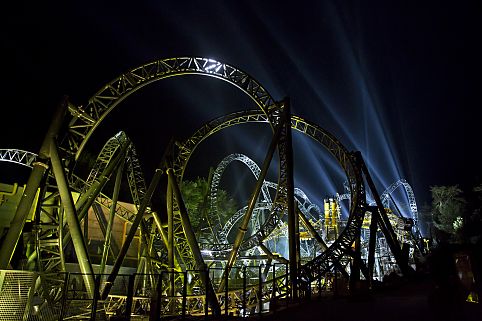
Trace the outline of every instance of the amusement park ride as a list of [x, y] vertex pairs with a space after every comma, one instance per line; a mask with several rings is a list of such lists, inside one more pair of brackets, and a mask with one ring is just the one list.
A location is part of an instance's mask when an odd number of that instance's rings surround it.
[[[331, 134], [312, 122], [291, 114], [289, 98], [277, 102], [259, 82], [233, 66], [210, 59], [195, 57], [181, 57], [154, 61], [128, 71], [106, 85], [83, 106], [74, 106], [65, 97], [55, 114], [38, 154], [14, 149], [0, 149], [0, 159], [32, 168], [27, 184], [1, 196], [18, 200], [2, 236], [0, 255], [0, 319], [16, 320], [105, 319], [109, 316], [135, 319], [149, 316], [153, 320], [165, 315], [233, 314], [247, 316], [269, 310], [278, 302], [298, 299], [345, 284], [353, 288], [362, 281], [369, 285], [391, 272], [411, 274], [414, 251], [420, 251], [417, 208], [411, 186], [402, 178], [379, 195], [359, 152], [350, 152]], [[82, 177], [75, 169], [89, 139], [109, 113], [127, 97], [147, 85], [166, 78], [193, 74], [213, 77], [230, 83], [247, 95], [259, 109], [232, 113], [208, 122], [183, 141], [171, 143], [162, 157], [150, 183], [146, 185], [135, 147], [122, 130], [106, 142], [87, 177]], [[246, 155], [233, 153], [224, 158], [213, 172], [210, 181], [210, 237], [201, 237], [193, 230], [181, 190], [185, 169], [193, 152], [203, 141], [229, 127], [248, 123], [272, 126], [273, 136], [261, 167]], [[346, 175], [345, 192], [324, 199], [322, 207], [313, 203], [302, 190], [294, 186], [291, 131], [297, 131], [325, 148], [336, 160]], [[226, 167], [235, 160], [247, 166], [257, 181], [248, 203], [225, 222], [220, 219], [215, 206], [220, 180]], [[167, 220], [151, 209], [151, 200], [163, 177], [167, 179], [166, 196]], [[96, 259], [88, 247], [89, 217], [95, 217], [102, 245]], [[409, 218], [402, 217], [391, 195], [399, 186], [406, 191], [410, 208]], [[279, 156], [279, 182], [266, 181], [267, 171], [277, 149]], [[119, 202], [119, 192], [127, 184], [133, 204]], [[119, 240], [113, 231], [120, 221], [126, 229]], [[115, 183], [113, 190], [104, 188], [109, 180]], [[348, 202], [348, 213], [343, 213], [341, 204]], [[135, 257], [135, 264], [128, 264], [128, 254]], [[279, 251], [286, 243], [288, 251]]]

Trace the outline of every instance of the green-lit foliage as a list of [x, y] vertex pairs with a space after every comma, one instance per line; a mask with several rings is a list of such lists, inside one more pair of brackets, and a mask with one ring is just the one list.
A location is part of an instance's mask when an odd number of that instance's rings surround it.
[[432, 213], [434, 226], [439, 230], [454, 236], [462, 226], [458, 226], [461, 224], [453, 224], [459, 222], [464, 216], [466, 202], [462, 195], [462, 190], [457, 185], [453, 186], [431, 186], [432, 198]]
[[217, 210], [217, 214], [213, 213], [210, 208], [209, 189], [208, 183], [206, 179], [197, 177], [194, 181], [184, 181], [181, 187], [184, 202], [188, 211], [190, 219], [193, 229], [197, 235], [198, 239], [211, 240], [213, 232], [217, 232], [212, 230], [216, 228], [212, 223], [217, 221], [213, 215], [220, 215], [220, 222], [225, 222], [233, 215], [234, 215], [238, 207], [233, 198], [228, 195], [226, 191], [218, 189], [216, 205]]

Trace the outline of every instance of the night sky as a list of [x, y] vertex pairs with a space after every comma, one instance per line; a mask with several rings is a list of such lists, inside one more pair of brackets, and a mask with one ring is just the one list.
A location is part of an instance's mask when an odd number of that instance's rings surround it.
[[[67, 94], [75, 104], [84, 104], [105, 84], [127, 70], [157, 59], [187, 55], [212, 58], [238, 67], [257, 79], [277, 101], [289, 95], [293, 112], [318, 124], [332, 133], [350, 150], [361, 150], [381, 191], [399, 178], [406, 178], [413, 187], [419, 204], [430, 200], [429, 186], [458, 184], [467, 189], [482, 181], [480, 86], [482, 14], [475, 1], [353, 1], [299, 1], [283, 4], [279, 1], [170, 1], [131, 2], [127, 5], [79, 1], [74, 4], [54, 4], [50, 1], [18, 2], [2, 9], [0, 48], [2, 65], [0, 115], [2, 130], [1, 148], [15, 148], [37, 152], [53, 111], [63, 94]], [[185, 77], [162, 81], [135, 93], [117, 108], [101, 127], [90, 148], [95, 150], [120, 129], [126, 130], [136, 144], [148, 178], [163, 153], [163, 148], [170, 137], [186, 138], [201, 124], [226, 112], [254, 108], [254, 104], [238, 90], [221, 81], [204, 77]], [[340, 187], [343, 179], [319, 147], [295, 135], [296, 182], [316, 199]], [[247, 126], [214, 139], [198, 153], [213, 156], [210, 166], [214, 165], [230, 152], [244, 152], [261, 164], [265, 147], [269, 143], [269, 128], [261, 129], [268, 134], [261, 139], [257, 130]], [[0, 181], [11, 181], [16, 170], [1, 163]], [[194, 162], [204, 168], [191, 170], [194, 175], [206, 170], [207, 163]], [[337, 181], [334, 187], [325, 187], [332, 176]]]

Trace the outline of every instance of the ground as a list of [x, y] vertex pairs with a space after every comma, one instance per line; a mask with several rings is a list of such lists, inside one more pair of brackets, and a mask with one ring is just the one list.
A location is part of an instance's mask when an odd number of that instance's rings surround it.
[[[281, 308], [277, 311], [252, 318], [252, 320], [274, 321], [303, 320], [309, 321], [313, 320], [328, 321], [405, 321], [415, 321], [419, 320], [428, 321], [478, 321], [482, 320], [482, 309], [480, 304], [470, 303], [462, 301], [456, 302], [440, 297], [431, 278], [425, 276], [406, 280], [400, 279], [398, 283], [389, 287], [385, 286], [374, 291], [352, 295], [333, 297], [317, 297]], [[242, 318], [232, 317], [222, 317], [218, 320], [243, 320]]]

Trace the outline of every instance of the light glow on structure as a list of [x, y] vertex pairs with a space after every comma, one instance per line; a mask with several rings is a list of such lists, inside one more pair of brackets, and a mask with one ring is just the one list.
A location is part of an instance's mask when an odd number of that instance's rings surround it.
[[[252, 300], [248, 303], [252, 306], [267, 307], [269, 303], [265, 300], [263, 301], [265, 294], [269, 294], [270, 299], [273, 298], [280, 298], [279, 294], [274, 284], [279, 281], [283, 281], [284, 279], [285, 284], [280, 286], [278, 290], [283, 289], [286, 291], [288, 282], [288, 274], [286, 270], [284, 275], [278, 279], [275, 279], [276, 273], [276, 266], [273, 265], [272, 271], [263, 272], [266, 274], [263, 278], [261, 268], [263, 267], [268, 268], [268, 261], [270, 265], [272, 259], [276, 260], [281, 258], [275, 258], [280, 254], [286, 257], [284, 258], [293, 256], [293, 252], [288, 254], [288, 248], [292, 248], [294, 238], [290, 238], [290, 246], [286, 246], [288, 238], [287, 235], [287, 231], [286, 212], [286, 198], [291, 197], [288, 192], [285, 199], [280, 197], [281, 201], [285, 203], [280, 206], [280, 203], [276, 203], [271, 197], [272, 191], [269, 191], [268, 188], [277, 190], [280, 194], [287, 191], [280, 188], [274, 183], [267, 181], [263, 181], [263, 198], [260, 202], [261, 205], [259, 207], [267, 205], [265, 204], [276, 205], [271, 208], [273, 215], [266, 217], [264, 210], [259, 210], [259, 212], [253, 211], [253, 223], [249, 228], [255, 233], [259, 233], [250, 236], [251, 238], [250, 242], [244, 242], [248, 245], [244, 248], [242, 248], [243, 244], [241, 242], [242, 240], [238, 238], [234, 246], [227, 241], [227, 234], [229, 234], [229, 230], [224, 233], [220, 233], [227, 223], [231, 224], [230, 228], [234, 227], [238, 222], [237, 220], [243, 217], [243, 212], [236, 218], [227, 222], [217, 222], [213, 229], [214, 233], [225, 234], [224, 236], [223, 243], [219, 244], [214, 244], [212, 243], [208, 244], [212, 248], [204, 248], [199, 251], [201, 246], [198, 247], [196, 243], [196, 239], [189, 223], [189, 219], [182, 218], [185, 214], [182, 209], [182, 198], [177, 193], [174, 198], [177, 203], [168, 205], [175, 215], [181, 215], [181, 220], [175, 220], [176, 228], [174, 229], [175, 233], [180, 233], [175, 235], [175, 244], [169, 244], [168, 246], [177, 246], [177, 254], [179, 255], [181, 260], [178, 260], [178, 263], [182, 261], [187, 271], [189, 268], [188, 277], [188, 281], [195, 283], [198, 285], [206, 285], [205, 291], [206, 293], [206, 300], [202, 303], [203, 298], [199, 300], [200, 295], [190, 295], [189, 300], [192, 300], [186, 305], [190, 308], [196, 310], [195, 313], [200, 313], [205, 306], [207, 312], [208, 308], [208, 300], [212, 300], [209, 303], [212, 307], [218, 304], [216, 296], [213, 291], [206, 287], [211, 284], [209, 281], [210, 276], [207, 276], [207, 280], [204, 280], [195, 278], [191, 278], [191, 273], [196, 267], [203, 266], [205, 261], [217, 261], [215, 264], [224, 265], [227, 278], [231, 277], [229, 273], [229, 270], [234, 262], [230, 262], [232, 258], [236, 258], [236, 255], [242, 256], [242, 263], [247, 265], [251, 268], [256, 268], [255, 264], [258, 264], [259, 271], [256, 279], [259, 280], [259, 293], [256, 293], [250, 289], [251, 293], [255, 293], [257, 295], [247, 295], [246, 289], [229, 289], [229, 284], [226, 284], [225, 291], [233, 290], [233, 297], [243, 298], [244, 301], [247, 298]], [[132, 70], [127, 73], [122, 75], [98, 92], [94, 98], [90, 100], [88, 106], [83, 110], [79, 109], [78, 111], [87, 112], [88, 111], [92, 114], [86, 115], [90, 117], [79, 117], [72, 119], [69, 125], [71, 130], [66, 132], [73, 136], [68, 136], [71, 138], [66, 140], [70, 143], [71, 152], [76, 154], [76, 160], [84, 148], [84, 147], [95, 129], [111, 110], [120, 102], [137, 90], [143, 87], [143, 86], [156, 80], [167, 78], [177, 75], [192, 74], [202, 74], [224, 80], [239, 88], [253, 100], [263, 112], [265, 114], [270, 118], [273, 114], [267, 112], [274, 106], [278, 106], [277, 102], [275, 101], [259, 83], [240, 70], [236, 69], [236, 68], [216, 61], [212, 59], [207, 59], [196, 57], [182, 57], [180, 58], [174, 58], [150, 63], [141, 67]], [[351, 244], [353, 244], [355, 237], [360, 230], [361, 219], [363, 214], [362, 207], [364, 200], [354, 195], [353, 200], [358, 201], [351, 204], [354, 207], [352, 212], [354, 219], [349, 222], [356, 222], [344, 230], [344, 227], [341, 218], [339, 199], [335, 197], [328, 198], [324, 200], [323, 207], [324, 211], [322, 212], [316, 202], [312, 203], [309, 199], [316, 200], [322, 200], [318, 197], [308, 197], [307, 193], [304, 192], [305, 186], [298, 185], [302, 187], [294, 187], [295, 196], [295, 200], [301, 213], [305, 215], [310, 220], [312, 220], [315, 231], [322, 235], [322, 236], [328, 245], [333, 244], [332, 248], [323, 254], [332, 252], [330, 259], [324, 259], [327, 257], [320, 256], [321, 247], [325, 248], [326, 246], [322, 240], [313, 232], [311, 228], [305, 228], [300, 226], [301, 239], [299, 252], [301, 257], [302, 262], [309, 261], [317, 265], [307, 274], [320, 273], [317, 275], [303, 279], [309, 281], [314, 279], [315, 277], [324, 278], [326, 273], [330, 272], [333, 265], [324, 267], [323, 266], [324, 272], [320, 272], [318, 268], [323, 265], [320, 263], [332, 262], [338, 262], [344, 259], [349, 252]], [[310, 140], [304, 140], [299, 146], [303, 146], [303, 151], [307, 150], [308, 152], [301, 154], [306, 156], [307, 154], [308, 163], [314, 164], [315, 173], [324, 173], [318, 177], [310, 177], [310, 179], [323, 188], [328, 189], [328, 195], [334, 195], [340, 189], [344, 187], [336, 185], [330, 174], [336, 175], [342, 172], [339, 165], [342, 164], [342, 168], [346, 175], [352, 178], [351, 182], [356, 181], [357, 190], [353, 192], [358, 196], [364, 195], [361, 187], [363, 182], [361, 180], [364, 178], [357, 176], [351, 176], [355, 172], [359, 174], [357, 170], [348, 171], [346, 167], [347, 165], [347, 159], [349, 159], [350, 167], [352, 169], [357, 166], [351, 164], [350, 154], [347, 152], [345, 147], [341, 145], [338, 141], [319, 128], [314, 125], [310, 125], [315, 133], [322, 134], [324, 138], [328, 137], [328, 141], [332, 144], [330, 145], [314, 134], [310, 137], [316, 141], [316, 140], [327, 148], [335, 157], [331, 157], [329, 162], [320, 162], [321, 157], [325, 157], [330, 154], [325, 152], [325, 156], [320, 156], [320, 155], [317, 149], [312, 153], [313, 148], [304, 148], [311, 144], [307, 142]], [[156, 271], [153, 267], [156, 264], [155, 268], [160, 268], [157, 271], [162, 270], [164, 267], [160, 257], [157, 263], [153, 259], [149, 264], [147, 259], [139, 260], [137, 259], [142, 257], [141, 237], [146, 238], [144, 249], [149, 248], [149, 243], [145, 234], [150, 232], [149, 231], [143, 232], [142, 235], [138, 232], [141, 230], [136, 228], [143, 218], [141, 215], [137, 214], [138, 215], [134, 220], [134, 215], [127, 217], [123, 223], [124, 230], [122, 232], [122, 236], [123, 240], [112, 238], [113, 244], [125, 244], [126, 246], [135, 245], [132, 241], [134, 234], [129, 232], [127, 240], [125, 239], [127, 227], [130, 221], [133, 225], [133, 231], [139, 233], [137, 238], [138, 249], [133, 248], [133, 253], [131, 253], [130, 257], [134, 258], [136, 264], [139, 271], [148, 271], [153, 274], [152, 272]], [[121, 158], [125, 155], [123, 154], [117, 154], [117, 150], [121, 148], [120, 142], [113, 140], [112, 145], [107, 149], [106, 147], [105, 155], [102, 151], [101, 155], [104, 156], [97, 159], [102, 161], [97, 163], [98, 167], [94, 167], [95, 171], [90, 171], [93, 175], [87, 180], [91, 183], [83, 182], [77, 186], [87, 187], [89, 190], [93, 190], [88, 193], [83, 193], [81, 199], [89, 197], [90, 200], [97, 201], [104, 196], [100, 192], [101, 188], [99, 186], [99, 192], [95, 191], [92, 187], [95, 187], [94, 183], [101, 173], [104, 175], [104, 171], [108, 168], [110, 170], [114, 170], [114, 166], [111, 167], [107, 165], [111, 162], [111, 157], [115, 155], [115, 159], [119, 158], [119, 162], [123, 161]], [[132, 211], [127, 211], [130, 213], [135, 213], [142, 206], [148, 202], [145, 200], [150, 200], [147, 195], [146, 188], [140, 165], [135, 167], [137, 163], [133, 162], [138, 160], [134, 158], [135, 154], [126, 154], [132, 156], [126, 157], [130, 161], [128, 169], [135, 169], [139, 171], [130, 171], [131, 175], [128, 175], [128, 180], [130, 184], [132, 200], [134, 204], [131, 204], [133, 207]], [[45, 247], [42, 252], [38, 255], [38, 262], [41, 262], [47, 256], [53, 253], [58, 254], [59, 262], [64, 262], [62, 257], [64, 244], [63, 243], [64, 238], [61, 234], [64, 232], [63, 213], [62, 211], [55, 211], [55, 215], [59, 214], [57, 220], [58, 224], [53, 230], [57, 231], [59, 235], [57, 240], [52, 240], [49, 233], [47, 240], [56, 247], [60, 247], [60, 249], [55, 248], [55, 250]], [[378, 238], [379, 242], [377, 246], [379, 249], [375, 256], [378, 260], [377, 271], [382, 271], [377, 275], [382, 277], [384, 273], [382, 270], [387, 270], [386, 267], [391, 268], [389, 261], [391, 259], [388, 254], [389, 260], [383, 261], [387, 257], [386, 253], [388, 248], [383, 242], [383, 238]], [[94, 240], [93, 236], [100, 242], [97, 246], [102, 246], [105, 244], [105, 240], [102, 236], [100, 229], [96, 235], [86, 228], [85, 227], [82, 236], [80, 232], [74, 240], [79, 242], [73, 244], [78, 244], [85, 247], [85, 243], [81, 242], [84, 241], [89, 240], [89, 244], [97, 242], [91, 242]], [[374, 101], [375, 99], [368, 94], [369, 87], [366, 79], [361, 78], [355, 80], [360, 80], [362, 84], [362, 91], [364, 108], [368, 106], [374, 108], [375, 106]], [[146, 280], [142, 282], [137, 282], [138, 284], [131, 286], [142, 286], [136, 290], [131, 287], [132, 291], [130, 295], [133, 293], [140, 294], [140, 296], [134, 299], [139, 300], [139, 297], [151, 297], [150, 289], [148, 290], [146, 286], [150, 281]], [[99, 215], [98, 222], [102, 223], [102, 216], [107, 214], [107, 209], [101, 209], [99, 214], [97, 211], [87, 212], [87, 216], [84, 220], [84, 226], [88, 225], [89, 229], [96, 224], [89, 223], [89, 219], [96, 217], [92, 214]], [[86, 252], [85, 258], [88, 260], [84, 260], [79, 256], [80, 251], [76, 252], [78, 260], [76, 262], [82, 267], [82, 263], [91, 265], [88, 261], [89, 255], [88, 250], [92, 250], [92, 246], [89, 248], [87, 248], [81, 253]], [[228, 314], [228, 308], [234, 309], [238, 309], [239, 305], [235, 307], [235, 300], [229, 300], [226, 296], [225, 300], [226, 314]], [[123, 256], [128, 252], [123, 250], [116, 253], [122, 253], [116, 259], [114, 253], [114, 258], [116, 262], [115, 266], [121, 266], [116, 263], [124, 261], [130, 256]], [[246, 160], [245, 164], [252, 165], [250, 168], [255, 176], [260, 174], [256, 174], [259, 169], [256, 164], [251, 164]], [[178, 192], [177, 187], [177, 180], [170, 177], [169, 186], [172, 187], [176, 187], [174, 189], [176, 193]], [[133, 148], [127, 140], [122, 142], [123, 145], [122, 150], [124, 147], [129, 151], [133, 152]], [[296, 290], [295, 283], [293, 283], [298, 276], [296, 275], [293, 279], [293, 274], [289, 278], [289, 282], [292, 282], [291, 290]], [[172, 278], [173, 284], [169, 284], [169, 289], [174, 293], [175, 287], [181, 284], [174, 284], [174, 278]], [[103, 293], [107, 287], [107, 293], [110, 288], [114, 283], [111, 279], [104, 288]], [[63, 284], [61, 289], [67, 289], [68, 292], [73, 286]], [[121, 233], [115, 233], [115, 231], [109, 230], [108, 235], [112, 237]], [[55, 256], [47, 263], [52, 263], [52, 265], [56, 263], [57, 256]], [[161, 231], [153, 231], [153, 237], [156, 233], [158, 238], [160, 239], [163, 237], [159, 235]], [[69, 193], [69, 186], [65, 186], [60, 190]], [[182, 164], [176, 164], [180, 166], [177, 168], [181, 173], [184, 169]], [[377, 127], [375, 131], [383, 137], [384, 131], [376, 131], [380, 128]], [[112, 214], [118, 214], [117, 209], [112, 206]], [[162, 70], [161, 72], [146, 74], [152, 70]], [[115, 304], [110, 305], [106, 300], [105, 308], [115, 306]], [[290, 122], [293, 118], [287, 120], [287, 127], [292, 126]], [[265, 249], [265, 254], [263, 252], [261, 244], [265, 245], [268, 250]], [[120, 307], [117, 311], [111, 310], [110, 313], [113, 314], [121, 311]], [[368, 238], [365, 233], [362, 240], [366, 242]], [[104, 251], [105, 255], [103, 257], [108, 259], [108, 251]], [[226, 260], [227, 254], [233, 254], [229, 260]], [[54, 225], [52, 221], [42, 220], [42, 223], [48, 222]], [[116, 272], [114, 272], [110, 275], [115, 278], [117, 277]], [[158, 281], [162, 282], [157, 285], [159, 289], [163, 286], [162, 281]], [[293, 266], [296, 266], [298, 262], [291, 260], [291, 264], [296, 264]], [[222, 270], [217, 266], [214, 266], [213, 270], [217, 269], [218, 271]], [[345, 233], [344, 236], [348, 236], [348, 238], [344, 237], [339, 237], [341, 233]], [[372, 119], [379, 120], [378, 115], [375, 115]], [[290, 148], [288, 148], [286, 154], [290, 156]], [[269, 282], [268, 274], [271, 273], [271, 282]], [[130, 79], [137, 79], [137, 82], [131, 82]], [[394, 154], [389, 154], [388, 157], [394, 158]], [[90, 208], [90, 203], [89, 206], [83, 206], [86, 210]], [[176, 207], [181, 210], [178, 212], [173, 209]], [[244, 224], [241, 231], [246, 231]], [[271, 224], [263, 224], [262, 220]], [[188, 290], [184, 283], [184, 291]], [[100, 253], [99, 248], [96, 248], [96, 252]], [[268, 119], [271, 125], [273, 119]], [[74, 197], [74, 202], [77, 202], [77, 197]], [[287, 297], [287, 293], [283, 294], [285, 299]], [[118, 90], [114, 88], [121, 88], [122, 92]], [[370, 126], [366, 126], [363, 128], [373, 128]], [[46, 255], [41, 255], [41, 253], [50, 253]], [[387, 143], [387, 140], [383, 140], [382, 143]], [[300, 276], [303, 272], [300, 267]], [[211, 202], [216, 201], [211, 197]], [[74, 219], [75, 220], [75, 211], [73, 211]], [[157, 67], [161, 67], [165, 66], [161, 69], [157, 69]], [[295, 137], [295, 145], [298, 145]], [[103, 177], [108, 178], [107, 173]], [[279, 260], [282, 262], [286, 262], [286, 258], [285, 260]], [[219, 291], [222, 291], [222, 285], [220, 287]], [[291, 165], [287, 164], [286, 167], [291, 167]], [[241, 250], [237, 253], [235, 251], [239, 249]], [[371, 110], [369, 107], [364, 110]], [[307, 122], [303, 122], [306, 127]], [[280, 168], [278, 173], [282, 173]], [[93, 277], [90, 273], [88, 277]], [[214, 294], [209, 297], [209, 293]], [[140, 304], [134, 305], [132, 306], [140, 306]], [[115, 182], [121, 182], [120, 179]], [[65, 207], [67, 204], [61, 204]], [[396, 221], [394, 225], [398, 226]], [[305, 224], [309, 227], [311, 224]], [[200, 282], [202, 281], [206, 282], [203, 284]], [[182, 180], [182, 173], [181, 175], [180, 180]], [[304, 267], [309, 266], [307, 263]], [[86, 287], [89, 285], [85, 282]], [[153, 286], [154, 282], [149, 285]], [[362, 76], [361, 72], [358, 76]], [[305, 130], [305, 134], [309, 133]], [[368, 138], [367, 134], [364, 138]], [[121, 169], [118, 173], [122, 173]], [[87, 232], [89, 232], [89, 236], [87, 236]], [[237, 234], [242, 236], [245, 234]], [[218, 245], [218, 249], [214, 247]], [[147, 266], [151, 264], [151, 268]], [[62, 270], [66, 270], [63, 266]], [[291, 269], [292, 273], [295, 269]], [[3, 283], [4, 287], [7, 283]], [[359, 149], [364, 150], [364, 147]], [[243, 259], [248, 257], [248, 260]], [[75, 174], [69, 173], [73, 176]], [[294, 226], [291, 224], [290, 228]], [[230, 303], [232, 306], [228, 307]], [[169, 172], [169, 174], [173, 173], [174, 172]], [[141, 227], [145, 228], [142, 224]], [[265, 230], [262, 228], [267, 227]], [[373, 115], [369, 115], [370, 118]], [[130, 149], [127, 149], [128, 145]], [[80, 189], [81, 191], [86, 189]], [[353, 230], [349, 230], [350, 227]], [[156, 251], [152, 252], [156, 254]], [[203, 260], [203, 254], [205, 260]], [[46, 269], [42, 270], [46, 272]], [[193, 289], [189, 289], [190, 292]], [[7, 304], [3, 305], [7, 307]], [[104, 313], [108, 313], [105, 310]], [[117, 206], [121, 203], [120, 201]], [[45, 213], [42, 215], [46, 216]], [[291, 163], [286, 161], [286, 163]], [[169, 235], [170, 237], [174, 235]]]
[[204, 249], [200, 251], [202, 252], [201, 253], [204, 255], [208, 256], [212, 256], [212, 252], [213, 251]]

